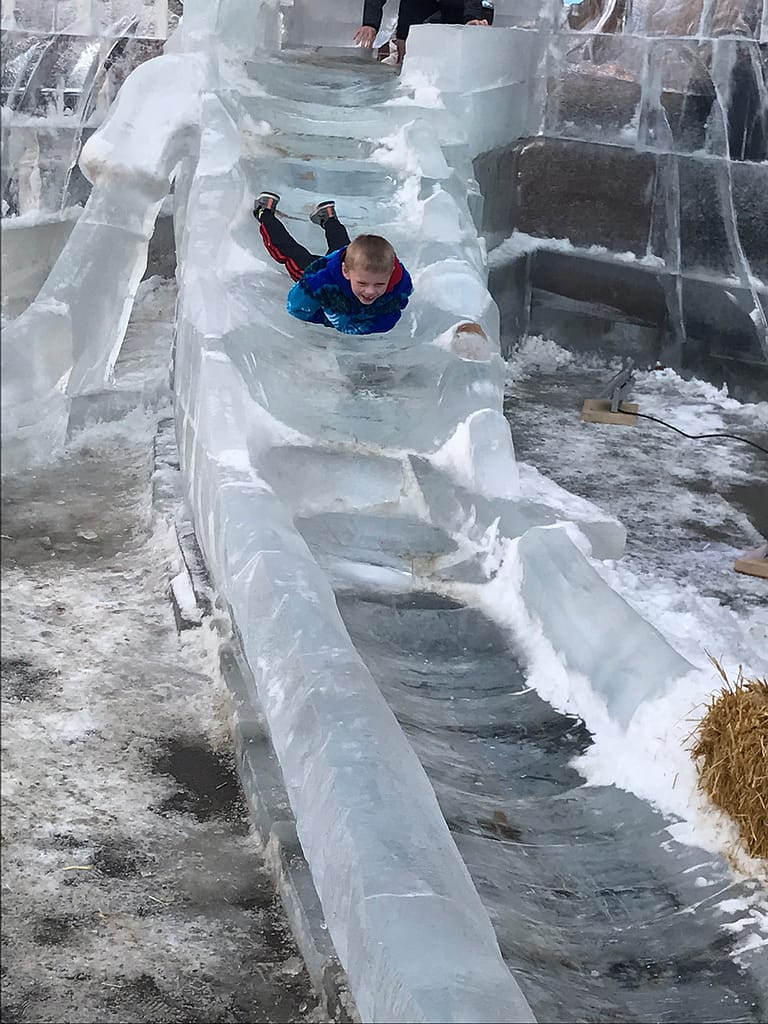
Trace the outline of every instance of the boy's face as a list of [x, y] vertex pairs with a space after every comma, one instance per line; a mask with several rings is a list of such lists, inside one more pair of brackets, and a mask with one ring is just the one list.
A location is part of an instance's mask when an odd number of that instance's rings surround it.
[[349, 281], [352, 292], [361, 303], [367, 305], [372, 303], [385, 292], [391, 275], [391, 270], [388, 272], [367, 270], [361, 267], [348, 267], [346, 262], [342, 262], [342, 274]]

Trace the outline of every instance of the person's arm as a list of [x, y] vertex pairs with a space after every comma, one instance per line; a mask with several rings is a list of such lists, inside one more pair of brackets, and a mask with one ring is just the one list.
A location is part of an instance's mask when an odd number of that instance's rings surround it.
[[293, 316], [306, 322], [323, 323], [325, 319], [322, 308], [315, 294], [308, 289], [304, 280], [300, 279], [289, 291], [287, 299], [287, 310]]
[[387, 0], [364, 0], [361, 26], [354, 35], [354, 41], [358, 43], [364, 48], [372, 48], [376, 36], [381, 25], [384, 4]]
[[493, 6], [485, 6], [481, 0], [464, 0], [464, 23], [468, 24], [491, 25], [493, 21], [494, 10]]

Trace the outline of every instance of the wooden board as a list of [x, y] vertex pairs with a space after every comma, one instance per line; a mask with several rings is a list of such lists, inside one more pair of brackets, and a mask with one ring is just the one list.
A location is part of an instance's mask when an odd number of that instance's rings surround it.
[[768, 579], [768, 558], [741, 558], [736, 560], [734, 564], [734, 571], [762, 578]]
[[621, 404], [621, 412], [612, 413], [610, 399], [588, 399], [584, 401], [580, 419], [586, 422], [625, 425], [637, 425], [637, 420], [638, 404], [627, 402]]

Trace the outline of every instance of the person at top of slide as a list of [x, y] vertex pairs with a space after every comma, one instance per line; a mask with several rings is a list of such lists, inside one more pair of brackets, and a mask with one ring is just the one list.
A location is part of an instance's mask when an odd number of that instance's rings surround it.
[[[443, 24], [492, 25], [495, 8], [491, 0], [400, 0], [395, 37], [398, 60], [400, 64], [405, 54], [407, 36], [412, 25], [421, 24], [438, 16]], [[387, 0], [364, 0], [361, 26], [354, 35], [354, 41], [364, 48], [371, 48], [381, 25], [384, 5]]]

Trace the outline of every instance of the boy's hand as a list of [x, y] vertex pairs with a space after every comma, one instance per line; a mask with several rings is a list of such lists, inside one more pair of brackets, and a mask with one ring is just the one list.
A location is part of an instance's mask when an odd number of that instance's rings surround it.
[[354, 35], [354, 41], [364, 48], [372, 48], [377, 33], [372, 27], [364, 25], [357, 30]]
[[489, 26], [489, 22], [486, 20], [475, 19], [467, 22], [466, 25], [478, 25]]

